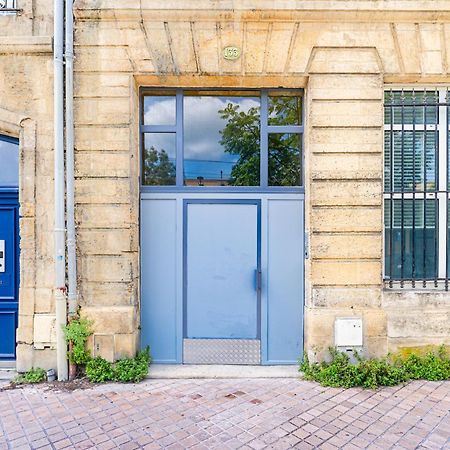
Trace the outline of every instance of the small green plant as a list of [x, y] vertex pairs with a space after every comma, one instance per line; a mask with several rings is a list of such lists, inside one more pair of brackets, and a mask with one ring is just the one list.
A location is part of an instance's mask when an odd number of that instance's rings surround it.
[[325, 386], [350, 388], [357, 386], [374, 389], [380, 386], [390, 386], [414, 379], [439, 380], [445, 380], [450, 379], [450, 357], [442, 345], [437, 352], [428, 352], [424, 357], [413, 353], [405, 358], [395, 355], [380, 359], [363, 359], [355, 352], [356, 363], [352, 364], [348, 355], [337, 351], [333, 348], [329, 349], [331, 357], [330, 362], [310, 363], [306, 355], [300, 365], [300, 369], [304, 374], [304, 379], [316, 381]]
[[114, 368], [114, 373], [113, 377], [114, 381], [123, 382], [138, 382], [144, 379], [148, 372], [148, 367], [151, 361], [149, 350], [149, 346], [146, 349], [138, 353], [135, 358], [125, 358], [117, 361]]
[[14, 379], [14, 383], [17, 384], [34, 384], [43, 382], [47, 379], [45, 370], [41, 368], [31, 368], [31, 369], [23, 374], [18, 376]]
[[434, 381], [450, 379], [450, 359], [445, 347], [446, 346], [441, 345], [436, 352], [429, 352], [422, 356], [413, 353], [406, 357], [405, 359], [395, 358], [395, 364], [403, 366], [407, 374], [410, 379], [422, 379]]
[[86, 365], [86, 375], [91, 382], [98, 383], [110, 381], [127, 382], [138, 382], [144, 379], [148, 372], [148, 367], [151, 361], [149, 346], [146, 349], [138, 353], [135, 358], [125, 358], [117, 361], [114, 366], [102, 357], [91, 358]]
[[81, 318], [70, 320], [69, 324], [63, 327], [66, 341], [71, 344], [71, 349], [68, 353], [68, 355], [70, 362], [79, 366], [87, 364], [90, 359], [90, 352], [86, 348], [86, 343], [88, 338], [92, 333], [92, 321]]
[[100, 383], [112, 380], [114, 373], [112, 365], [110, 362], [99, 356], [98, 356], [89, 360], [86, 366], [86, 375], [90, 381], [96, 383]]
[[379, 386], [391, 386], [399, 384], [408, 380], [408, 377], [405, 371], [402, 367], [397, 367], [389, 363], [388, 359], [370, 359], [359, 361], [357, 365], [356, 364], [357, 376], [355, 382], [355, 386], [361, 386], [365, 388], [375, 389]]

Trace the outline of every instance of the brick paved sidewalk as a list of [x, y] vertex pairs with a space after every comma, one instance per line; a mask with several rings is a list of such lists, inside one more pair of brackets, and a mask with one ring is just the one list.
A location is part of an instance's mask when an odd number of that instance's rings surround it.
[[413, 382], [406, 385], [374, 391], [355, 389], [348, 390], [324, 388], [313, 383], [291, 379], [241, 379], [237, 380], [148, 380], [138, 385], [109, 384], [70, 392], [56, 391], [48, 386], [28, 387], [0, 392], [0, 448], [81, 449], [133, 449], [137, 448], [204, 449], [216, 448], [275, 449], [297, 448], [346, 449], [450, 449], [450, 382]]

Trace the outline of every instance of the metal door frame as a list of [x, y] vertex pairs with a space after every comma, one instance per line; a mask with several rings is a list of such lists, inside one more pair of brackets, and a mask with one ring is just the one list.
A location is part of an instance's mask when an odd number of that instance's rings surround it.
[[[265, 244], [267, 229], [267, 205], [270, 198], [281, 198], [299, 199], [303, 201], [303, 251], [305, 247], [306, 230], [304, 212], [305, 186], [306, 182], [305, 171], [306, 162], [304, 137], [306, 114], [306, 92], [300, 88], [279, 87], [265, 88], [231, 86], [225, 87], [216, 86], [212, 87], [201, 86], [193, 87], [184, 86], [170, 87], [160, 85], [156, 86], [139, 86], [139, 158], [140, 165], [139, 178], [139, 209], [142, 210], [142, 202], [146, 200], [174, 200], [176, 204], [176, 220], [177, 226], [175, 239], [177, 248], [176, 253], [176, 273], [174, 282], [176, 286], [176, 358], [169, 363], [180, 364], [183, 360], [183, 341], [185, 333], [185, 287], [184, 210], [183, 201], [189, 199], [217, 203], [224, 200], [250, 200], [259, 199], [260, 205], [259, 217], [260, 221], [260, 230], [259, 245]], [[184, 141], [183, 99], [184, 93], [192, 90], [197, 91], [205, 90], [211, 92], [227, 91], [231, 93], [237, 91], [253, 92], [261, 97], [260, 134], [260, 186], [205, 186], [199, 187], [183, 185]], [[268, 146], [268, 133], [291, 132], [300, 134], [301, 144], [301, 186], [269, 186], [267, 178]], [[176, 184], [172, 186], [147, 186], [142, 184], [142, 176], [144, 139], [145, 132], [167, 132], [174, 133], [176, 137]], [[302, 98], [302, 112], [301, 123], [297, 125], [276, 126], [268, 124], [268, 96], [273, 91], [277, 92], [290, 91], [297, 91]], [[168, 90], [174, 95], [176, 103], [176, 119], [174, 125], [144, 125], [144, 95]], [[267, 359], [268, 346], [267, 301], [263, 276], [262, 288], [259, 293], [259, 319], [261, 350], [261, 364], [271, 364]], [[303, 352], [304, 332], [305, 285], [305, 257], [303, 257], [302, 304], [302, 322], [301, 327]], [[260, 270], [264, 270], [267, 260], [267, 248], [260, 248]], [[145, 296], [142, 290], [142, 255], [140, 246], [139, 251], [140, 277], [140, 305]], [[139, 217], [139, 233], [140, 243], [145, 238]]]
[[[145, 142], [144, 133], [173, 133], [176, 137], [176, 185], [157, 185], [147, 186], [142, 184], [142, 173], [140, 173], [140, 193], [201, 193], [205, 194], [226, 193], [253, 193], [257, 194], [270, 193], [296, 193], [301, 194], [305, 192], [305, 153], [304, 148], [305, 114], [305, 92], [303, 88], [288, 88], [220, 87], [180, 87], [176, 88], [152, 87], [140, 86], [139, 91], [139, 150], [140, 172], [143, 168], [143, 151]], [[228, 92], [232, 93], [238, 91], [254, 92], [255, 96], [259, 96], [261, 102], [260, 107], [260, 186], [184, 186], [183, 181], [184, 147], [184, 93], [199, 90], [213, 92]], [[300, 169], [301, 185], [297, 186], [268, 186], [268, 138], [270, 133], [291, 133], [300, 135], [301, 149]], [[297, 91], [302, 100], [301, 124], [295, 125], [268, 125], [268, 102], [270, 92], [282, 92]], [[176, 100], [176, 123], [172, 125], [144, 125], [144, 98], [147, 93], [167, 91], [172, 93]]]
[[[207, 199], [205, 193], [170, 193], [166, 192], [156, 193], [142, 192], [140, 196], [140, 211], [144, 201], [173, 200], [176, 204], [176, 219], [177, 227], [175, 239], [177, 252], [174, 256], [177, 262], [176, 276], [173, 282], [176, 286], [176, 297], [175, 301], [176, 315], [176, 329], [174, 338], [176, 343], [175, 358], [171, 360], [165, 360], [164, 364], [183, 364], [183, 348], [184, 328], [183, 323], [184, 317], [183, 304], [185, 277], [183, 267], [183, 244], [184, 240], [183, 219], [184, 212], [183, 202], [187, 200], [196, 202], [219, 203], [223, 201], [229, 202], [233, 201], [239, 203], [249, 201], [254, 203], [256, 199], [260, 204], [261, 211], [259, 216], [261, 229], [260, 242], [265, 245], [261, 247], [261, 266], [263, 278], [262, 289], [260, 293], [261, 355], [261, 365], [284, 364], [288, 363], [281, 361], [274, 362], [267, 359], [267, 347], [268, 343], [267, 326], [268, 311], [267, 306], [267, 295], [264, 285], [265, 269], [267, 262], [267, 246], [263, 241], [267, 233], [267, 205], [269, 200], [299, 200], [303, 202], [303, 214], [305, 210], [305, 193], [298, 193], [231, 193], [209, 194]], [[302, 298], [301, 303], [302, 312], [301, 333], [302, 344], [304, 343], [305, 327], [304, 319], [306, 288], [305, 268], [306, 260], [303, 256], [303, 286], [300, 293]], [[140, 269], [140, 303], [146, 300], [142, 289], [142, 280], [143, 270], [141, 248], [140, 249], [139, 259]], [[140, 242], [145, 238], [145, 231], [140, 224]], [[305, 250], [306, 229], [304, 221], [303, 234], [303, 250]], [[145, 345], [141, 340], [141, 346]], [[141, 315], [143, 310], [141, 305]]]

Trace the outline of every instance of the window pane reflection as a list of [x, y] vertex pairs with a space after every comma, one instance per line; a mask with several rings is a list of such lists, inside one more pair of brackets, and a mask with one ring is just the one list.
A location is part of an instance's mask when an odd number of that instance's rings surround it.
[[[385, 131], [385, 143], [384, 176], [385, 190], [391, 190], [395, 192], [401, 192], [402, 188], [406, 192], [429, 190], [435, 189], [436, 185], [436, 158], [438, 143], [436, 140], [436, 133], [433, 131], [425, 131]], [[391, 180], [391, 153], [393, 153], [392, 169], [393, 187], [390, 186]], [[391, 149], [391, 139], [393, 144], [393, 152]]]
[[272, 133], [269, 137], [268, 173], [270, 186], [301, 186], [301, 134], [279, 133]]
[[143, 110], [144, 125], [175, 125], [176, 121], [176, 100], [175, 96], [152, 96], [144, 96], [144, 112]]
[[258, 186], [260, 182], [260, 101], [258, 97], [200, 95], [202, 96], [185, 96], [184, 101], [184, 184], [190, 186]]
[[269, 114], [268, 121], [269, 125], [301, 125], [301, 98], [297, 96], [269, 96], [268, 103]]
[[176, 137], [175, 133], [146, 133], [144, 140], [143, 176], [143, 185], [176, 185]]
[[[402, 205], [402, 200], [385, 200], [384, 210], [385, 224], [385, 275], [390, 279], [431, 279], [437, 277], [437, 268], [436, 241], [437, 236], [436, 217], [436, 205], [435, 200], [404, 200]], [[392, 225], [391, 229], [391, 205], [393, 210]], [[391, 258], [391, 246], [392, 248], [392, 261]]]
[[0, 135], [0, 187], [18, 187], [19, 183], [19, 145], [15, 140], [8, 138], [3, 138]]

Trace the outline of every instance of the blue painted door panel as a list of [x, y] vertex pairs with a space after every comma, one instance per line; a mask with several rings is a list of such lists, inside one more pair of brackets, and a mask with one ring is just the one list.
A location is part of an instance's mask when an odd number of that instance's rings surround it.
[[267, 205], [267, 215], [268, 219], [267, 230], [267, 263], [266, 282], [265, 286], [267, 295], [267, 320], [265, 329], [266, 335], [263, 341], [263, 364], [295, 364], [302, 355], [303, 351], [304, 265], [304, 209], [303, 200], [287, 200], [269, 199]]
[[19, 260], [18, 212], [18, 197], [17, 192], [2, 192], [0, 189], [0, 241], [4, 241], [4, 251], [3, 258], [0, 257], [0, 261], [3, 261], [3, 267], [0, 267], [0, 359], [15, 359], [15, 351], [16, 343], [15, 336], [17, 327], [19, 272], [18, 268]]
[[254, 339], [259, 338], [259, 292], [255, 283], [255, 275], [259, 267], [259, 206], [257, 202], [232, 201], [214, 202], [193, 202], [187, 201], [185, 207], [185, 338], [213, 338]]
[[181, 347], [180, 343], [181, 335], [178, 331], [179, 314], [177, 288], [177, 201], [173, 199], [159, 199], [157, 200], [142, 200], [141, 205], [141, 347], [150, 346], [153, 361], [157, 363], [172, 363], [181, 362]]

